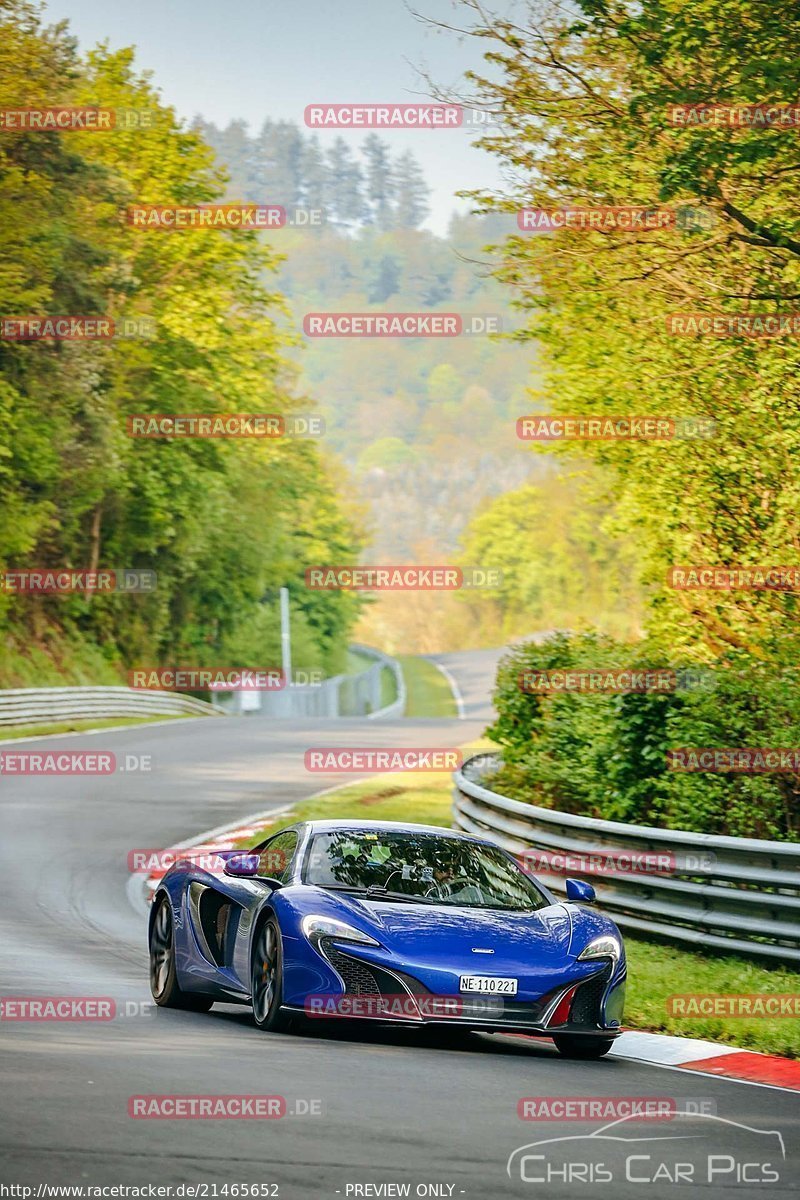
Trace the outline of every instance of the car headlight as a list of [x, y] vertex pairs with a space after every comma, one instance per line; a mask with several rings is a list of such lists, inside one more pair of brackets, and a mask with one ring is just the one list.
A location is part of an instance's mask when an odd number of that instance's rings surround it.
[[620, 941], [612, 935], [603, 935], [594, 939], [587, 944], [578, 956], [578, 960], [587, 960], [605, 958], [610, 958], [615, 968], [622, 957], [622, 947]]
[[301, 927], [304, 935], [315, 948], [321, 952], [320, 945], [322, 939], [329, 938], [373, 946], [380, 946], [379, 942], [361, 931], [343, 922], [330, 918], [318, 915], [307, 915], [302, 920]]

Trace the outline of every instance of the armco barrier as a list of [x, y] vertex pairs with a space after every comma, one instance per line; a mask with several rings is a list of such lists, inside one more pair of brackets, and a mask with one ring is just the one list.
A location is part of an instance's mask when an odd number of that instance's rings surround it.
[[[461, 830], [489, 837], [516, 856], [532, 851], [584, 856], [591, 854], [615, 855], [643, 851], [674, 856], [675, 866], [666, 874], [604, 874], [570, 871], [573, 876], [589, 880], [597, 890], [598, 902], [622, 928], [630, 932], [790, 964], [800, 964], [800, 844], [703, 834], [647, 827], [568, 814], [509, 799], [483, 786], [482, 781], [500, 765], [499, 755], [478, 755], [468, 760], [454, 776], [454, 825]], [[535, 871], [553, 891], [563, 893], [565, 875]]]
[[[371, 647], [353, 643], [350, 649], [371, 660], [371, 664], [362, 671], [354, 674], [341, 674], [322, 680], [316, 684], [286, 686], [278, 690], [255, 693], [235, 693], [213, 698], [218, 710], [238, 715], [243, 712], [255, 717], [306, 719], [364, 716], [370, 719], [386, 719], [403, 717], [406, 704], [406, 688], [401, 668], [396, 660]], [[394, 676], [397, 698], [390, 704], [381, 708], [383, 674], [387, 670]]]
[[103, 687], [68, 687], [13, 689], [0, 689], [0, 726], [34, 726], [42, 724], [57, 724], [64, 721], [178, 714], [193, 715], [220, 715], [210, 704], [178, 693], [132, 689], [125, 687]]

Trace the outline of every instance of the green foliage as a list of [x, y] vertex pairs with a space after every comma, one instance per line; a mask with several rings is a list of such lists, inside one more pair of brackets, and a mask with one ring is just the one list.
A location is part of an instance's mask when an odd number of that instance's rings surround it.
[[800, 90], [800, 11], [794, 0], [742, 5], [740, 0], [645, 0], [635, 5], [625, 0], [580, 0], [576, 7], [531, 3], [524, 25], [500, 18], [475, 29], [493, 69], [474, 81], [481, 103], [504, 114], [504, 123], [482, 139], [502, 159], [510, 183], [508, 194], [481, 197], [488, 211], [510, 213], [524, 206], [687, 205], [703, 209], [710, 227], [610, 233], [566, 229], [544, 237], [518, 233], [504, 242], [500, 276], [514, 291], [530, 337], [540, 348], [545, 385], [536, 399], [544, 411], [567, 415], [654, 415], [715, 420], [716, 436], [659, 442], [583, 442], [580, 448], [608, 470], [628, 532], [639, 547], [639, 573], [654, 594], [649, 626], [677, 648], [710, 661], [731, 647], [771, 656], [776, 638], [797, 615], [797, 597], [782, 592], [679, 592], [666, 586], [667, 566], [685, 563], [794, 563], [800, 541], [797, 456], [800, 446], [800, 347], [796, 337], [688, 337], [669, 334], [665, 320], [675, 313], [786, 313], [796, 309], [800, 286], [800, 212], [797, 200], [796, 130], [740, 126], [685, 128], [669, 124], [667, 105], [717, 102], [792, 103]]
[[392, 468], [405, 463], [412, 463], [418, 460], [418, 456], [412, 447], [399, 438], [393, 437], [385, 437], [373, 442], [361, 455], [359, 459], [359, 467], [363, 470]]
[[[513, 794], [568, 811], [694, 830], [794, 840], [800, 835], [795, 775], [685, 774], [667, 770], [666, 751], [678, 747], [797, 747], [800, 743], [796, 623], [799, 597], [789, 589], [676, 590], [668, 585], [670, 565], [777, 566], [796, 563], [800, 539], [800, 346], [796, 337], [678, 336], [669, 325], [675, 314], [785, 314], [795, 311], [800, 293], [800, 217], [795, 130], [742, 124], [684, 127], [670, 122], [669, 106], [714, 103], [792, 105], [800, 87], [800, 8], [789, 0], [763, 6], [732, 0], [602, 0], [579, 0], [570, 7], [531, 0], [524, 20], [490, 18], [468, 0], [489, 68], [473, 78], [479, 104], [503, 115], [503, 123], [487, 132], [481, 143], [502, 159], [508, 191], [478, 197], [485, 211], [631, 206], [699, 209], [704, 220], [634, 231], [568, 228], [536, 237], [518, 231], [503, 242], [498, 277], [510, 287], [526, 324], [514, 340], [536, 342], [543, 380], [531, 407], [562, 416], [656, 416], [679, 422], [712, 420], [713, 437], [677, 436], [668, 441], [586, 441], [556, 445], [556, 456], [595, 462], [613, 500], [611, 514], [623, 555], [604, 563], [589, 596], [598, 606], [597, 626], [607, 629], [608, 594], [635, 545], [633, 592], [647, 589], [646, 640], [629, 645], [592, 634], [517, 649], [501, 670], [494, 735], [507, 750], [500, 783]], [[663, 694], [530, 696], [519, 692], [516, 677], [522, 667], [679, 666], [703, 664], [713, 671], [714, 687]], [[538, 611], [537, 581], [548, 577], [537, 548], [518, 550], [525, 523], [505, 500], [475, 522], [473, 538], [502, 538], [513, 563], [514, 587]]]
[[[681, 748], [792, 747], [800, 746], [800, 696], [796, 667], [755, 662], [741, 650], [700, 672], [670, 658], [652, 642], [625, 643], [592, 633], [577, 636], [559, 635], [540, 644], [528, 643], [516, 647], [501, 663], [494, 701], [499, 715], [488, 733], [504, 749], [504, 764], [493, 784], [506, 794], [547, 807], [588, 816], [702, 832], [792, 841], [800, 840], [797, 794], [800, 778], [789, 773], [747, 774], [682, 772], [668, 768], [668, 750]], [[519, 684], [524, 672], [598, 669], [675, 670], [680, 684], [674, 691], [629, 693], [524, 690]]]
[[596, 627], [610, 633], [636, 633], [643, 600], [636, 582], [636, 561], [632, 543], [613, 532], [614, 506], [598, 494], [598, 481], [593, 475], [583, 478], [551, 476], [500, 496], [472, 519], [464, 535], [460, 560], [464, 565], [495, 566], [503, 570], [502, 586], [498, 589], [465, 593], [464, 600], [477, 611], [494, 607], [498, 636], [505, 638], [525, 635], [536, 629]]
[[[512, 488], [542, 467], [515, 436], [515, 420], [529, 407], [523, 387], [530, 371], [528, 348], [477, 336], [451, 338], [309, 338], [289, 351], [301, 373], [301, 385], [326, 420], [326, 443], [352, 467], [370, 510], [374, 556], [385, 561], [418, 561], [419, 542], [433, 534], [436, 557], [452, 555], [471, 513], [486, 498]], [[505, 290], [489, 273], [486, 246], [513, 226], [507, 216], [455, 216], [443, 238], [419, 226], [426, 212], [427, 191], [414, 159], [405, 153], [392, 160], [387, 145], [376, 135], [366, 138], [354, 156], [341, 138], [319, 137], [286, 123], [266, 122], [261, 132], [250, 136], [239, 121], [222, 130], [204, 122], [198, 125], [230, 177], [227, 199], [265, 197], [286, 205], [307, 204], [325, 210], [320, 227], [283, 228], [269, 240], [285, 254], [276, 280], [298, 328], [308, 312], [439, 311], [495, 315], [505, 330], [514, 324]], [[297, 138], [303, 146], [299, 161], [290, 150]], [[371, 472], [375, 465], [385, 472], [378, 480]], [[386, 458], [389, 443], [398, 450]]]
[[297, 666], [318, 668], [340, 656], [357, 609], [352, 595], [307, 592], [302, 579], [306, 564], [352, 558], [358, 551], [357, 521], [337, 500], [335, 479], [308, 442], [136, 441], [125, 434], [126, 415], [138, 412], [290, 412], [297, 407], [282, 301], [273, 286], [278, 257], [251, 232], [204, 230], [173, 233], [132, 230], [124, 220], [124, 207], [133, 202], [197, 204], [224, 196], [225, 179], [198, 133], [185, 129], [134, 65], [132, 52], [97, 49], [81, 60], [64, 28], [44, 29], [25, 0], [3, 0], [0, 10], [0, 104], [93, 105], [151, 111], [153, 128], [64, 134], [6, 130], [0, 145], [0, 208], [5, 242], [0, 295], [3, 314], [92, 314], [153, 320], [155, 335], [101, 342], [0, 342], [0, 566], [149, 567], [158, 573], [158, 591], [143, 596], [2, 597], [0, 615], [12, 642], [46, 644], [49, 630], [97, 643], [108, 661], [208, 663], [237, 651], [240, 665], [270, 665], [278, 619], [273, 597], [280, 585], [289, 585], [301, 636]]

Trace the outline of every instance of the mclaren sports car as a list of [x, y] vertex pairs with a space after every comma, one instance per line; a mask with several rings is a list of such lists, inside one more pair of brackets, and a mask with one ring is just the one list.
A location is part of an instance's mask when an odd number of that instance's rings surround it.
[[559, 899], [498, 845], [479, 836], [423, 825], [345, 820], [299, 822], [248, 850], [221, 852], [218, 868], [187, 859], [177, 862], [162, 878], [154, 895], [149, 922], [151, 990], [157, 1005], [205, 1011], [215, 1003], [249, 1004], [257, 1027], [276, 1032], [316, 1020], [367, 1020], [419, 1026], [448, 1026], [483, 1032], [511, 1032], [551, 1038], [560, 1052], [574, 1058], [600, 1058], [621, 1032], [626, 969], [623, 941], [615, 923], [596, 909], [593, 887], [581, 880], [566, 880], [566, 899]]

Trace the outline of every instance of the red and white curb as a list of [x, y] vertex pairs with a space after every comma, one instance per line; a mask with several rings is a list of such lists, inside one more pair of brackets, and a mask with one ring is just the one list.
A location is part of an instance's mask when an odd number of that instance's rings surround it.
[[[256, 813], [243, 822], [225, 824], [164, 849], [163, 853], [164, 859], [180, 858], [182, 853], [189, 850], [210, 857], [221, 851], [234, 849], [238, 841], [265, 831], [280, 817], [291, 811], [294, 805], [286, 805]], [[135, 909], [141, 913], [147, 913], [154, 894], [161, 879], [169, 868], [164, 866], [148, 873], [136, 872], [131, 874], [127, 889], [129, 899]]]
[[800, 1091], [800, 1061], [763, 1053], [735, 1048], [704, 1040], [630, 1030], [622, 1033], [608, 1056], [624, 1058], [750, 1083], [796, 1091]]
[[[181, 853], [190, 850], [197, 854], [212, 856], [217, 852], [236, 848], [236, 842], [260, 833], [265, 833], [276, 820], [292, 812], [301, 801], [297, 800], [292, 803], [262, 811], [237, 822], [230, 822], [199, 834], [163, 850], [164, 859], [181, 858]], [[136, 872], [130, 875], [127, 888], [128, 897], [133, 907], [141, 913], [147, 913], [154, 894], [162, 877], [166, 874], [167, 866], [146, 873]], [[302, 800], [312, 800], [340, 790], [342, 785], [338, 784], [312, 794]]]

